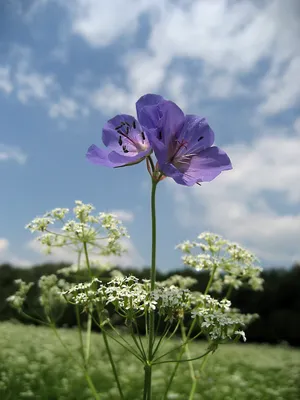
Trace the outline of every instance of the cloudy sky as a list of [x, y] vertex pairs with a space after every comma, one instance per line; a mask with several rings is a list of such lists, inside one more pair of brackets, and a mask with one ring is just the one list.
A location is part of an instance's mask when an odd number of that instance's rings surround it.
[[225, 172], [212, 182], [199, 187], [187, 188], [165, 179], [158, 187], [158, 266], [162, 269], [180, 265], [180, 254], [173, 249], [176, 244], [185, 239], [193, 239], [204, 230], [217, 232], [254, 250], [266, 266], [289, 266], [300, 258], [300, 46], [300, 4], [298, 0], [109, 0], [3, 0], [0, 6], [0, 179], [1, 185], [0, 208], [0, 260], [27, 266], [46, 259], [33, 243], [31, 234], [24, 229], [24, 225], [37, 215], [56, 207], [72, 207], [76, 198], [92, 203], [101, 211], [118, 211], [131, 235], [128, 254], [120, 264], [141, 266], [149, 263], [150, 247], [149, 179], [144, 163], [134, 167], [113, 170], [88, 164], [84, 154], [91, 143], [101, 145], [101, 130], [105, 121], [118, 113], [134, 113], [135, 101], [146, 92], [158, 93], [176, 102], [185, 112], [206, 116], [216, 135], [216, 144], [225, 149], [231, 157], [234, 170]]

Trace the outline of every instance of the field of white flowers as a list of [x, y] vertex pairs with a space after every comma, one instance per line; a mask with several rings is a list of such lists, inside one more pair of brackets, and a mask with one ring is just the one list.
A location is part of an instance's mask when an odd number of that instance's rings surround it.
[[[35, 400], [93, 400], [80, 369], [59, 343], [50, 329], [10, 323], [0, 323], [0, 400], [30, 399]], [[256, 399], [271, 400], [300, 400], [300, 351], [295, 349], [262, 345], [237, 344], [220, 346], [216, 353], [209, 358], [204, 372], [199, 375], [195, 399], [212, 400], [252, 400]], [[92, 353], [91, 375], [102, 400], [115, 400], [119, 399], [110, 368], [100, 335], [94, 334]], [[142, 397], [143, 370], [133, 357], [124, 352], [118, 345], [113, 345], [113, 352], [125, 391], [126, 399], [138, 400]], [[168, 399], [187, 400], [190, 387], [190, 377], [187, 365], [183, 363]], [[154, 398], [159, 400], [165, 386], [165, 380], [172, 368], [172, 364], [161, 364], [154, 372]], [[77, 357], [78, 339], [76, 330], [61, 330], [62, 337], [74, 356]], [[192, 353], [197, 354], [204, 350], [202, 343], [194, 343], [190, 347]], [[194, 365], [200, 366], [201, 361]]]

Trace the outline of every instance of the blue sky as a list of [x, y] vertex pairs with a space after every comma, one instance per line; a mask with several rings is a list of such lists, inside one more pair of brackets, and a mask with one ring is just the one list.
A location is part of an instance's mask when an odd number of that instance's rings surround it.
[[[32, 240], [31, 234], [24, 229], [24, 225], [37, 215], [56, 207], [72, 207], [76, 198], [94, 204], [99, 211], [117, 211], [124, 220], [131, 236], [126, 257], [119, 261], [123, 265], [147, 266], [150, 258], [150, 224], [149, 201], [150, 184], [145, 165], [113, 170], [88, 164], [84, 156], [91, 143], [101, 145], [101, 130], [105, 121], [118, 113], [135, 113], [135, 100], [145, 93], [158, 93], [176, 102], [186, 113], [206, 116], [216, 135], [216, 144], [225, 149], [232, 159], [234, 170], [221, 174], [214, 182], [187, 189], [167, 179], [158, 186], [158, 267], [164, 269], [181, 265], [179, 252], [174, 250], [175, 244], [186, 239], [193, 240], [201, 231], [210, 230], [242, 244], [257, 253], [265, 266], [289, 266], [300, 258], [300, 107], [299, 71], [300, 67], [299, 29], [300, 7], [297, 0], [242, 1], [152, 0], [75, 0], [68, 2], [61, 0], [10, 0], [0, 6], [0, 175], [1, 187], [0, 262], [7, 261], [24, 266], [46, 260]], [[51, 256], [53, 260], [71, 258], [67, 252]]]

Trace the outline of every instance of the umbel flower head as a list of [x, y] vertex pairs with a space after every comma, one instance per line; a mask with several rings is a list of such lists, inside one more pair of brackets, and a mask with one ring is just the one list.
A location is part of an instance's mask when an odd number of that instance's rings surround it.
[[125, 114], [118, 115], [108, 121], [103, 128], [102, 137], [103, 143], [109, 149], [105, 150], [99, 148], [95, 145], [90, 146], [87, 153], [87, 158], [92, 163], [114, 168], [123, 166], [136, 164], [140, 162], [151, 153], [152, 149], [149, 142], [146, 129], [143, 125], [143, 115], [145, 116], [145, 120], [147, 121], [147, 114], [141, 114], [141, 108], [155, 104], [156, 104], [160, 96], [152, 95], [153, 96], [148, 98], [148, 102], [144, 100], [143, 102], [138, 101], [136, 105], [138, 120], [132, 116]]
[[185, 115], [181, 109], [173, 102], [165, 100], [160, 96], [148, 94], [139, 100], [140, 104], [142, 117], [144, 126], [148, 133], [148, 137], [158, 161], [159, 170], [166, 176], [172, 177], [176, 182], [183, 185], [190, 186], [200, 182], [208, 182], [212, 180], [223, 171], [232, 169], [230, 159], [224, 151], [213, 145], [214, 141], [214, 133], [208, 124], [205, 118], [193, 115]]

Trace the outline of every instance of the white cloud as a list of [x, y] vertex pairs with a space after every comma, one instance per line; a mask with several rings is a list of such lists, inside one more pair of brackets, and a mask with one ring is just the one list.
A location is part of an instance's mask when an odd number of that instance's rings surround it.
[[[298, 39], [300, 32], [300, 9], [298, 0], [274, 0], [257, 2], [252, 0], [233, 2], [226, 0], [213, 1], [209, 0], [172, 1], [148, 0], [113, 0], [109, 2], [102, 0], [75, 0], [71, 3], [56, 0], [56, 3], [68, 10], [70, 20], [65, 20], [64, 32], [69, 28], [71, 33], [81, 36], [87, 43], [94, 47], [109, 47], [116, 39], [121, 39], [125, 49], [120, 51], [120, 61], [125, 69], [127, 90], [118, 87], [114, 81], [104, 83], [99, 89], [88, 95], [93, 107], [99, 108], [108, 114], [131, 103], [144, 93], [151, 91], [164, 91], [171, 96], [181, 88], [184, 106], [187, 101], [191, 104], [208, 97], [225, 99], [237, 96], [254, 96], [261, 101], [259, 111], [266, 116], [284, 111], [289, 108], [297, 106], [300, 94], [299, 85], [295, 84], [299, 67], [300, 49]], [[43, 98], [51, 85], [51, 76], [44, 76], [41, 84], [41, 76], [29, 75], [22, 79], [29, 88], [18, 94], [21, 101], [27, 101], [28, 97]], [[149, 20], [149, 31], [143, 51], [127, 47], [134, 43], [130, 40], [137, 36], [140, 20], [145, 15]], [[29, 12], [35, 16], [49, 1], [35, 1]], [[185, 60], [184, 66], [170, 73], [170, 68], [179, 60]], [[65, 114], [67, 119], [74, 114], [74, 104], [66, 106]], [[244, 79], [249, 74], [255, 74], [257, 82], [246, 83]], [[257, 73], [261, 66], [266, 69], [264, 77], [259, 78]], [[188, 60], [192, 60], [194, 67], [193, 73], [189, 69]], [[59, 111], [49, 111], [55, 114]]]
[[[82, 104], [86, 99], [82, 99], [81, 93], [77, 93], [75, 88], [71, 92], [71, 96], [64, 95], [62, 88], [59, 83], [57, 76], [51, 73], [45, 73], [36, 68], [32, 51], [28, 47], [17, 46], [13, 46], [8, 58], [11, 66], [7, 67], [0, 67], [0, 88], [9, 95], [14, 90], [18, 100], [25, 105], [32, 104], [33, 102], [37, 103], [43, 107], [48, 111], [48, 115], [52, 118], [60, 119], [59, 126], [62, 126], [62, 120], [73, 119], [89, 115], [91, 105]], [[37, 8], [36, 13], [41, 8]]]
[[[102, 1], [91, 0], [87, 1], [78, 0], [72, 8], [73, 29], [93, 46], [108, 46], [118, 37], [130, 36], [137, 27], [138, 17], [147, 11], [150, 22], [150, 31], [144, 51], [136, 50], [126, 51], [123, 62], [128, 90], [118, 88], [114, 82], [106, 83], [98, 90], [91, 95], [91, 101], [95, 106], [107, 113], [122, 109], [144, 93], [165, 90], [170, 97], [181, 95], [183, 106], [187, 103], [191, 105], [207, 97], [224, 99], [236, 96], [254, 96], [262, 102], [260, 108], [266, 115], [283, 111], [298, 104], [300, 87], [296, 83], [300, 52], [297, 39], [300, 34], [300, 9], [297, 0], [289, 0], [285, 2], [278, 0], [256, 2], [248, 0], [237, 2], [230, 2], [223, 0], [216, 2], [209, 0], [181, 2], [163, 1], [142, 1], [133, 7], [117, 0], [106, 3], [104, 8]], [[247, 74], [257, 74], [258, 66], [265, 63], [268, 68], [264, 77], [259, 79], [253, 88], [253, 79], [250, 86], [244, 79]], [[170, 72], [170, 68], [179, 60], [185, 60], [185, 65]], [[189, 69], [190, 64], [186, 60], [192, 60], [194, 67], [193, 73]]]
[[36, 100], [45, 99], [49, 97], [49, 91], [51, 91], [55, 85], [55, 81], [52, 75], [43, 75], [39, 73], [26, 70], [20, 70], [15, 75], [17, 86], [17, 95], [19, 99], [22, 103], [28, 103], [28, 101], [33, 99]]
[[226, 149], [232, 160], [234, 169], [222, 174], [212, 182], [199, 187], [189, 189], [175, 184], [169, 186], [175, 192], [176, 210], [180, 207], [181, 212], [176, 214], [181, 224], [187, 228], [191, 226], [198, 227], [200, 231], [208, 229], [223, 234], [228, 238], [242, 243], [248, 246], [261, 257], [275, 263], [286, 262], [291, 263], [300, 259], [299, 241], [300, 233], [300, 212], [287, 211], [290, 206], [296, 206], [300, 201], [300, 137], [283, 129], [281, 133], [274, 131], [267, 131], [264, 136], [259, 137], [250, 144], [235, 144]]
[[88, 115], [89, 111], [86, 107], [81, 107], [73, 98], [65, 97], [60, 97], [60, 98], [57, 103], [53, 103], [49, 108], [49, 115], [53, 118], [63, 117], [69, 119], [73, 119], [79, 116], [80, 114], [80, 116], [84, 115], [84, 116]]
[[3, 161], [13, 160], [20, 164], [25, 164], [26, 160], [27, 160], [27, 156], [20, 148], [3, 144], [0, 143], [0, 162]]
[[263, 113], [269, 115], [275, 114], [281, 111], [283, 111], [295, 106], [300, 102], [300, 85], [298, 84], [300, 67], [300, 56], [291, 60], [286, 67], [284, 71], [278, 70], [276, 74], [268, 74], [264, 80], [262, 86], [263, 90], [266, 94], [266, 100], [260, 105], [259, 110]]
[[118, 218], [124, 222], [132, 222], [134, 220], [134, 216], [133, 212], [125, 210], [120, 209], [116, 209], [109, 212], [117, 216], [117, 218]]
[[300, 117], [296, 119], [294, 123], [294, 129], [297, 134], [300, 135]]
[[13, 88], [13, 86], [10, 75], [10, 67], [6, 66], [0, 66], [0, 90], [1, 90], [8, 94], [12, 92]]
[[0, 253], [2, 253], [6, 251], [9, 245], [9, 241], [8, 240], [4, 238], [0, 238]]
[[127, 92], [116, 85], [112, 83], [107, 83], [102, 87], [92, 92], [91, 94], [87, 93], [90, 103], [92, 107], [99, 110], [103, 113], [109, 115], [113, 113], [119, 112], [126, 113], [131, 114], [135, 112], [134, 105], [136, 100], [131, 93]]
[[0, 263], [9, 263], [17, 267], [27, 267], [32, 265], [33, 264], [29, 261], [19, 257], [12, 255], [9, 251], [9, 245], [10, 245], [9, 241], [5, 238], [0, 238]]
[[[146, 0], [127, 0], [126, 2], [122, 0], [115, 0], [108, 2], [104, 0], [74, 0], [71, 5], [66, 5], [70, 10], [72, 17], [72, 29], [74, 33], [83, 37], [90, 45], [98, 47], [107, 46], [119, 37], [134, 34], [138, 28], [139, 18], [142, 13], [152, 8], [151, 2]], [[152, 0], [152, 3], [158, 3], [157, 0]]]

